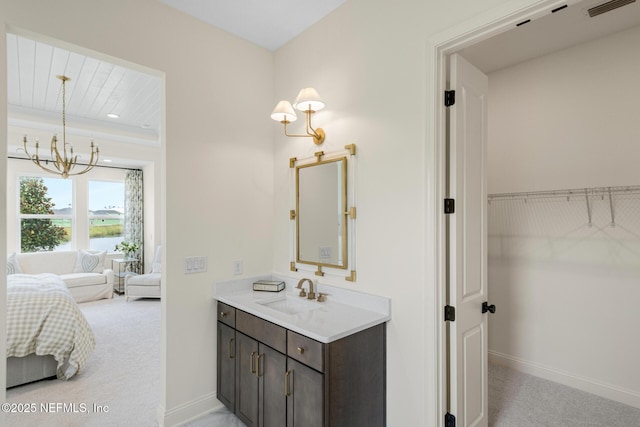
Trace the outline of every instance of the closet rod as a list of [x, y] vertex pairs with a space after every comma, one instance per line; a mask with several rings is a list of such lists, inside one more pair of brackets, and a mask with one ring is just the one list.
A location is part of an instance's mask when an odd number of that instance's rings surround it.
[[488, 194], [488, 201], [499, 200], [505, 200], [520, 199], [524, 200], [531, 199], [563, 197], [568, 199], [572, 197], [582, 197], [599, 196], [603, 197], [621, 194], [640, 194], [640, 185], [634, 186], [622, 186], [600, 187], [573, 189], [543, 191], [508, 193]]

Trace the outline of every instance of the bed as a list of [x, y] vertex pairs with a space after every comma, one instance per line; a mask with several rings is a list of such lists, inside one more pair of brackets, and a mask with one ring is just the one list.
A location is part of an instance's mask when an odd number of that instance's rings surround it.
[[15, 274], [7, 276], [7, 387], [14, 386], [53, 376], [63, 380], [68, 380], [82, 370], [95, 347], [95, 337], [86, 319], [78, 307], [62, 279], [54, 274], [45, 273], [35, 275]]

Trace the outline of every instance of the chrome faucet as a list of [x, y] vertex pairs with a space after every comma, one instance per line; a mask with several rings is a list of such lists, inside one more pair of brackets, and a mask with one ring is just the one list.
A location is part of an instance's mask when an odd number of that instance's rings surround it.
[[[314, 290], [314, 284], [312, 280], [307, 278], [302, 278], [298, 283], [296, 287], [296, 288], [301, 289], [300, 293], [299, 294], [300, 297], [305, 297], [305, 296], [309, 299], [315, 299], [316, 297]], [[309, 281], [309, 292], [307, 293], [303, 287], [302, 287], [305, 281]]]

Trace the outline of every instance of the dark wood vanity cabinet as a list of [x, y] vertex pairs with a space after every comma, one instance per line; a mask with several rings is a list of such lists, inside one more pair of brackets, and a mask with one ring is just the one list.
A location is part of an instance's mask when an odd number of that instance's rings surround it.
[[324, 422], [325, 417], [323, 412], [325, 408], [324, 397], [324, 392], [326, 383], [324, 375], [298, 362], [289, 357], [287, 361], [288, 374], [285, 380], [285, 388], [290, 388], [291, 390], [287, 395], [287, 427], [301, 426], [320, 427], [330, 425], [341, 425], [343, 424]]
[[217, 398], [227, 407], [232, 409], [235, 405], [235, 400], [236, 388], [235, 384], [236, 378], [236, 342], [235, 319], [235, 308], [218, 302], [217, 342]]
[[247, 426], [286, 426], [286, 402], [284, 398], [283, 374], [286, 370], [287, 363], [284, 355], [266, 345], [238, 332], [237, 334], [238, 360], [236, 414]]
[[[327, 344], [322, 343], [222, 303], [218, 303], [218, 341], [217, 382], [218, 398], [249, 427], [334, 427], [364, 425], [382, 427], [386, 425], [386, 331], [384, 323]], [[229, 396], [233, 389], [235, 396]]]
[[236, 334], [235, 330], [221, 322], [218, 322], [218, 339], [217, 356], [218, 360], [217, 369], [217, 398], [229, 408], [233, 408], [235, 404], [235, 363], [236, 345], [235, 340]]

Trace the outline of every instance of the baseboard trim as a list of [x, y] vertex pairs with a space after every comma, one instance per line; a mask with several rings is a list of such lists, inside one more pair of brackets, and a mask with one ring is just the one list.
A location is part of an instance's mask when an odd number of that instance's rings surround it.
[[172, 427], [182, 425], [223, 407], [223, 404], [216, 398], [217, 394], [214, 392], [188, 402], [182, 404], [167, 411], [161, 404], [157, 409], [157, 420], [160, 427]]
[[640, 408], [640, 392], [613, 385], [546, 366], [509, 355], [493, 351], [489, 351], [489, 362], [504, 366], [529, 374], [587, 392], [609, 399], [638, 408]]

